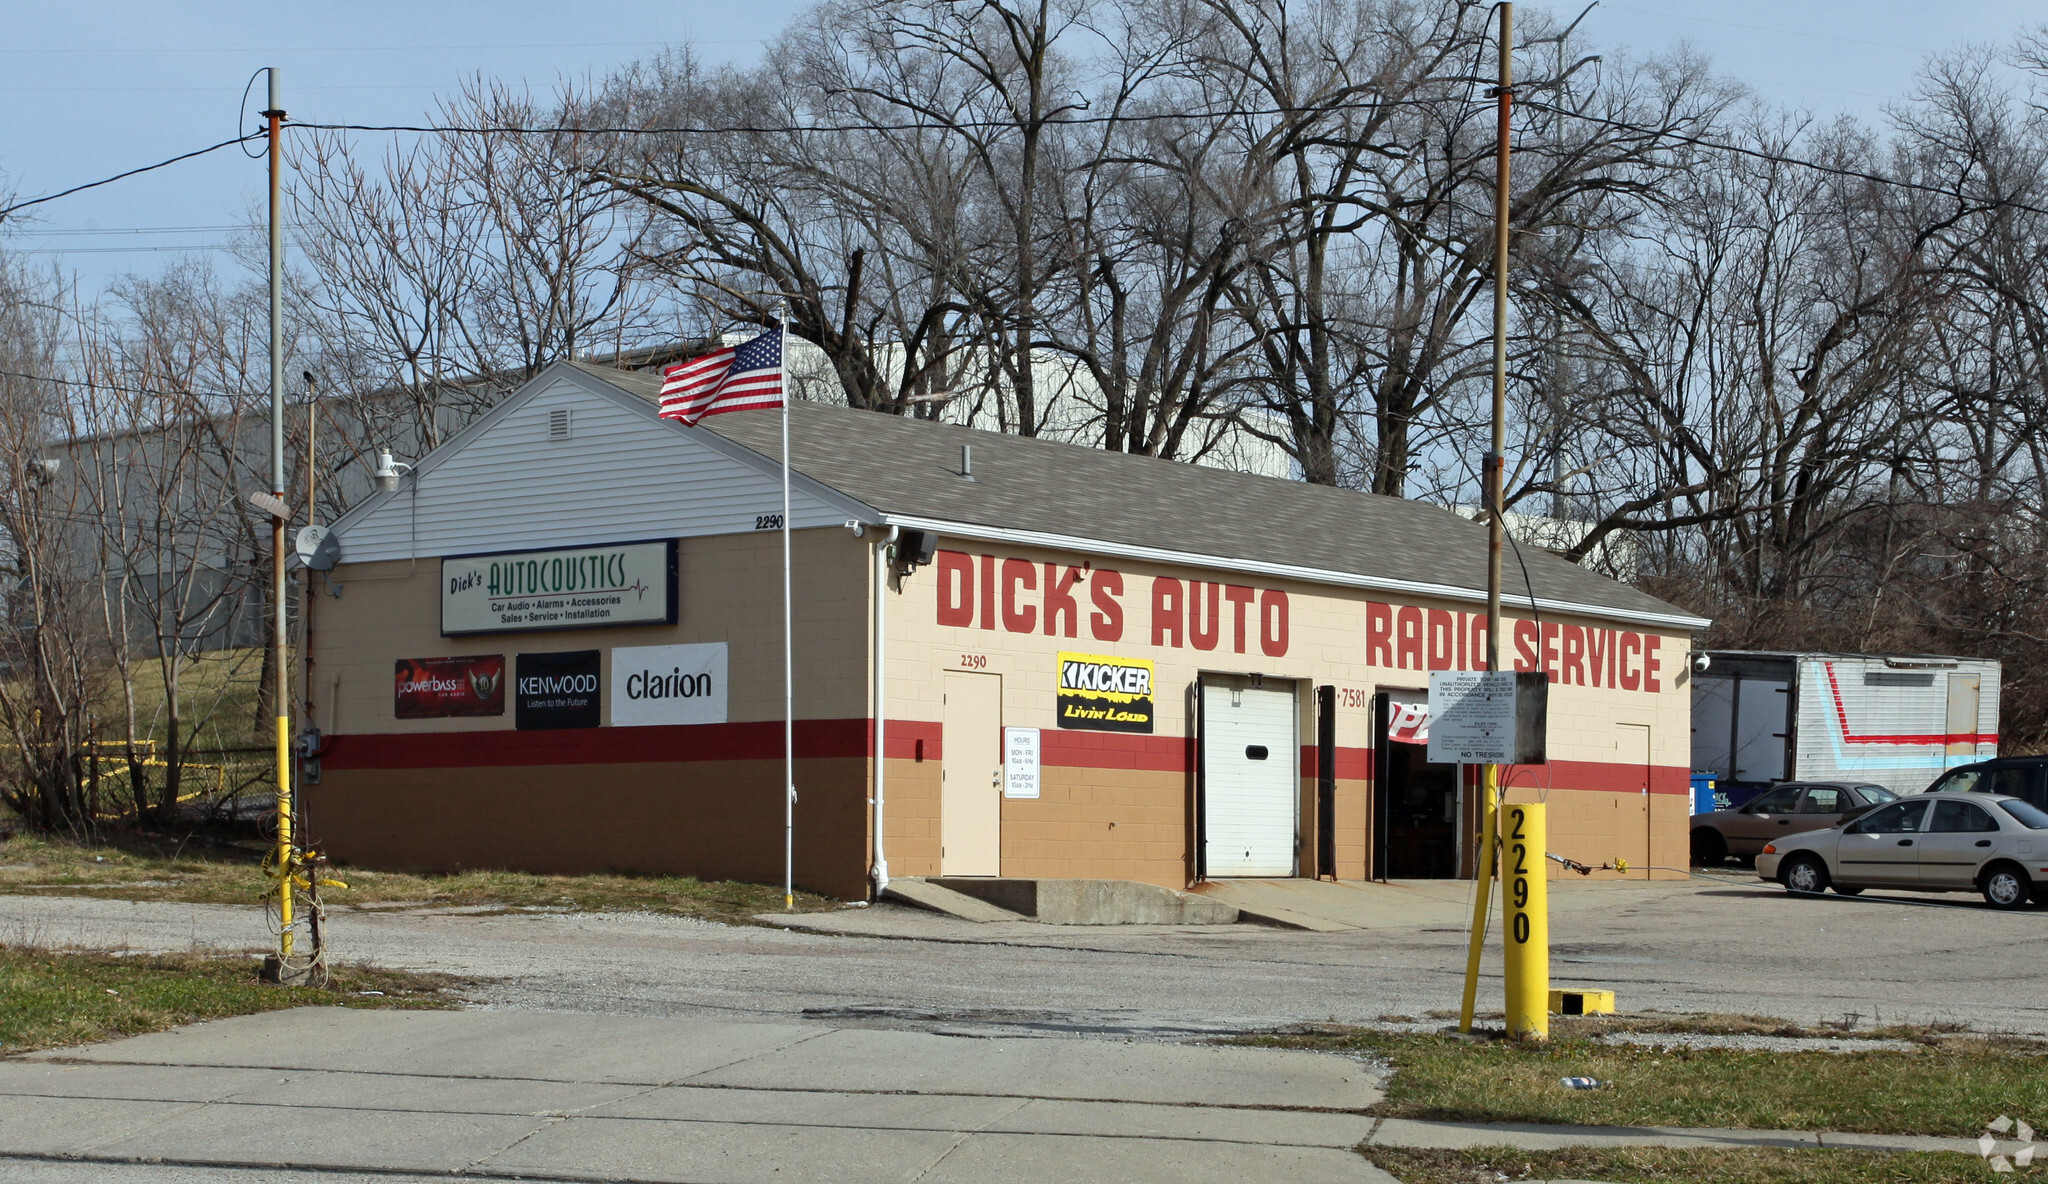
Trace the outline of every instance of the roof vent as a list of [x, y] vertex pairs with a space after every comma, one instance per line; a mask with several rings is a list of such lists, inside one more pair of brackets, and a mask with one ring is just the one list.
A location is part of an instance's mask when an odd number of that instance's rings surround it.
[[552, 441], [557, 440], [567, 440], [573, 437], [572, 408], [563, 407], [550, 409], [548, 424], [548, 439]]
[[971, 481], [977, 480], [973, 477], [972, 464], [971, 445], [961, 444], [959, 476]]

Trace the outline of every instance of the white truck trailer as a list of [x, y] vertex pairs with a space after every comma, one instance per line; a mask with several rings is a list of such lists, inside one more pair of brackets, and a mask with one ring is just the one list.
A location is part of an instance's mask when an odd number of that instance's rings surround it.
[[1697, 651], [1691, 659], [1694, 778], [1713, 776], [1717, 808], [1737, 807], [1770, 785], [1785, 781], [1843, 781], [1881, 785], [1902, 794], [1924, 790], [1944, 769], [1997, 756], [2001, 665], [1995, 660], [1949, 656]]

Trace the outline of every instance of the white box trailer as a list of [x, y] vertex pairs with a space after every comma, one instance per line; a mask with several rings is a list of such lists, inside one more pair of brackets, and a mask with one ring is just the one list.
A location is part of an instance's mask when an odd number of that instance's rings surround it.
[[1722, 808], [1739, 805], [1777, 782], [1835, 780], [1876, 784], [1903, 794], [1925, 789], [1944, 769], [1997, 756], [2001, 667], [1997, 660], [1949, 656], [1699, 651], [1692, 660], [1693, 770], [1717, 779], [1716, 796]]

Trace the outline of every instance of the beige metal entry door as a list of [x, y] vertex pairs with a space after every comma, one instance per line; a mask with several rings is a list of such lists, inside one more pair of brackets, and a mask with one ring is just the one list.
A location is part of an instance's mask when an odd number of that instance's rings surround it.
[[950, 671], [944, 673], [942, 714], [941, 875], [993, 876], [1000, 875], [1000, 824], [1002, 761], [1001, 740], [1001, 675]]
[[1976, 753], [1975, 735], [1979, 730], [1979, 715], [1981, 691], [1981, 675], [1974, 673], [1949, 673], [1948, 678], [1948, 693], [1946, 729], [1950, 736], [1968, 736], [1968, 741], [1952, 741], [1945, 746], [1946, 754], [1973, 757]]
[[[1617, 811], [1621, 816], [1616, 837], [1619, 855], [1645, 868], [1647, 878], [1654, 853], [1652, 840], [1653, 826], [1650, 786], [1650, 729], [1647, 725], [1619, 724], [1617, 730], [1616, 769], [1625, 776], [1624, 791], [1635, 794], [1634, 801], [1617, 798]], [[1633, 845], [1637, 840], [1643, 844], [1639, 849]]]
[[1202, 690], [1202, 722], [1204, 867], [1207, 877], [1294, 877], [1301, 792], [1295, 692], [1291, 683], [1279, 690], [1252, 686], [1249, 679], [1205, 674]]

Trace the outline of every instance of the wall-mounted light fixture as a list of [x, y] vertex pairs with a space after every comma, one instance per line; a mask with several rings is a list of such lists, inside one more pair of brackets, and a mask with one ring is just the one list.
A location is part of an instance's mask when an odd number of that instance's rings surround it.
[[396, 461], [389, 449], [379, 449], [377, 465], [372, 475], [379, 489], [386, 491], [397, 490], [404, 474], [412, 471], [413, 465]]

